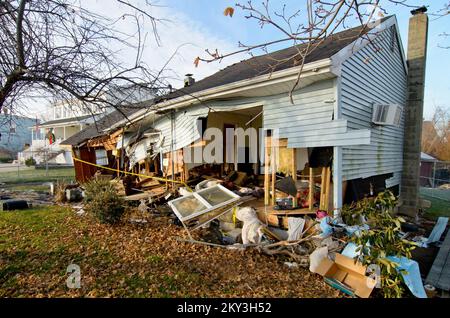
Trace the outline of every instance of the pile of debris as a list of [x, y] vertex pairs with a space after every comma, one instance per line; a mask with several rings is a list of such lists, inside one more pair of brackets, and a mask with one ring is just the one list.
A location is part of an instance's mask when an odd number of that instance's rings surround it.
[[[310, 271], [321, 275], [327, 283], [348, 295], [367, 298], [376, 287], [380, 287], [379, 277], [370, 271], [373, 264], [362, 264], [361, 246], [354, 244], [354, 238], [371, 229], [370, 221], [364, 220], [358, 225], [346, 225], [341, 217], [333, 218], [319, 207], [315, 208], [314, 214], [294, 215], [287, 214], [284, 221], [274, 226], [268, 222], [267, 215], [253, 207], [264, 194], [258, 187], [239, 187], [229, 180], [209, 179], [196, 184], [195, 191], [189, 191], [184, 188], [179, 188], [179, 197], [167, 202], [187, 231], [190, 242], [228, 248], [254, 248], [267, 255], [279, 255], [288, 267], [309, 267]], [[386, 255], [389, 261], [396, 264], [396, 269], [401, 276], [404, 284], [414, 296], [423, 298], [433, 295], [429, 293], [430, 287], [424, 288], [418, 262], [407, 257], [395, 255]], [[430, 235], [426, 238], [417, 234], [426, 232], [416, 225], [404, 222], [398, 239], [407, 240], [411, 245], [425, 247], [438, 243], [446, 227], [448, 218], [443, 218], [438, 221]], [[199, 229], [205, 233], [202, 242], [193, 240], [190, 232]], [[279, 183], [278, 188], [291, 194], [295, 188], [289, 191], [291, 181], [282, 180], [283, 184]]]
[[[129, 221], [135, 223], [145, 223], [145, 216], [154, 215], [171, 215], [172, 222], [184, 227], [188, 236], [184, 241], [230, 249], [255, 249], [267, 255], [277, 256], [290, 268], [303, 267], [323, 277], [326, 283], [351, 296], [368, 298], [375, 288], [379, 287], [379, 279], [373, 272], [372, 264], [363, 261], [362, 247], [355, 243], [355, 238], [371, 230], [372, 223], [361, 215], [351, 215], [359, 220], [354, 224], [345, 220], [341, 216], [333, 217], [328, 213], [329, 193], [329, 169], [323, 169], [320, 186], [314, 183], [295, 180], [290, 176], [275, 176], [272, 189], [273, 205], [267, 205], [267, 196], [261, 183], [266, 181], [247, 173], [235, 171], [230, 172], [226, 177], [221, 177], [221, 170], [214, 170], [213, 164], [190, 169], [191, 176], [184, 182], [174, 182], [161, 180], [158, 176], [125, 176], [119, 179], [97, 173], [95, 177], [108, 179], [115, 187], [119, 195], [143, 217], [131, 217]], [[433, 287], [424, 287], [418, 261], [399, 255], [385, 255], [388, 261], [396, 264], [395, 268], [402, 277], [402, 283], [415, 297], [425, 297], [434, 295], [430, 291]], [[426, 248], [438, 244], [440, 239], [446, 228], [448, 219], [442, 219], [436, 225], [430, 235], [425, 238], [427, 232], [419, 226], [406, 222], [402, 224], [402, 231], [395, 234], [417, 247]], [[83, 198], [83, 189], [79, 185], [72, 185], [65, 190], [68, 202], [79, 201]], [[198, 231], [202, 237], [201, 241], [193, 239], [192, 231]], [[78, 207], [78, 215], [83, 213], [82, 205]]]

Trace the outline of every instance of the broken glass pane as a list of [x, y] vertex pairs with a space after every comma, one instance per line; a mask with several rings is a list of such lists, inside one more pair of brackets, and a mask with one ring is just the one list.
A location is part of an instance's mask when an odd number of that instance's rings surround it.
[[216, 186], [203, 190], [196, 193], [211, 205], [211, 206], [215, 206], [231, 200], [236, 198], [236, 196], [234, 196], [222, 189]]
[[188, 196], [171, 202], [172, 204], [180, 215], [184, 218], [188, 217], [192, 214], [200, 212], [207, 209], [207, 206], [206, 206], [199, 200], [193, 196]]

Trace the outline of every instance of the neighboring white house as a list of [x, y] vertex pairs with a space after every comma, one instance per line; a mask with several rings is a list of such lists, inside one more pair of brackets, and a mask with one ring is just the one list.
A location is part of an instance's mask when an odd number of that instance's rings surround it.
[[[61, 142], [72, 136], [114, 110], [114, 107], [110, 106], [101, 107], [97, 105], [84, 106], [76, 99], [69, 101], [57, 102], [50, 105], [46, 113], [47, 120], [36, 126], [29, 127], [31, 138], [31, 144], [29, 148], [19, 154], [19, 161], [24, 162], [27, 158], [32, 157], [36, 160], [37, 164], [43, 163], [47, 160], [48, 163], [69, 165], [73, 165], [72, 152], [60, 146]], [[139, 87], [130, 86], [106, 95], [111, 104], [115, 104], [120, 105], [124, 103], [131, 103], [153, 98], [153, 90]]]
[[28, 158], [32, 157], [36, 160], [37, 164], [43, 163], [47, 159], [49, 163], [54, 163], [72, 165], [73, 163], [71, 152], [65, 150], [59, 146], [60, 142], [80, 131], [85, 127], [94, 121], [93, 113], [96, 116], [102, 116], [102, 111], [98, 108], [90, 110], [80, 107], [76, 107], [76, 102], [68, 103], [59, 102], [51, 105], [47, 110], [50, 115], [50, 119], [40, 124], [29, 127], [29, 132], [32, 141], [30, 147], [19, 154], [19, 161], [23, 161]]

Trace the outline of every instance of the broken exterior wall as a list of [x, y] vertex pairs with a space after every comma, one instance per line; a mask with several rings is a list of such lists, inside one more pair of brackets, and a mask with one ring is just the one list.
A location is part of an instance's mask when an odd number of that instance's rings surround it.
[[[95, 173], [98, 169], [94, 166], [90, 165], [74, 160], [75, 176], [77, 182], [82, 183], [89, 181], [93, 177]], [[78, 148], [74, 148], [72, 151], [73, 158], [81, 159], [81, 160], [89, 162], [94, 163], [96, 162], [95, 151], [93, 148], [88, 148], [87, 146], [83, 146]]]
[[173, 150], [180, 149], [191, 144], [200, 138], [200, 131], [198, 130], [197, 121], [198, 118], [207, 116], [209, 109], [203, 105], [199, 105], [176, 111], [174, 116], [173, 127], [170, 114], [166, 114], [154, 122], [152, 126], [154, 129], [160, 131], [164, 139], [162, 146], [163, 153], [169, 152], [171, 149], [171, 143], [172, 127], [174, 132]]

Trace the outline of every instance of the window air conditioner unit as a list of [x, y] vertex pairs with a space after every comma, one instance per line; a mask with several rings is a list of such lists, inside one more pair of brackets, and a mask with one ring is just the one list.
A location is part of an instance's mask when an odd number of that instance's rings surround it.
[[401, 120], [403, 108], [397, 104], [374, 104], [373, 106], [372, 123], [379, 125], [388, 125], [399, 126]]

